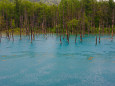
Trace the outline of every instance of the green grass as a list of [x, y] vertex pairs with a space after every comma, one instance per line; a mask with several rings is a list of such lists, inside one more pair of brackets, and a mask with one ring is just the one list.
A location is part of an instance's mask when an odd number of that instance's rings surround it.
[[[13, 30], [13, 32], [18, 34], [19, 32], [20, 34], [20, 28], [16, 28], [12, 29], [9, 29], [9, 32], [12, 32]], [[47, 32], [48, 34], [50, 30], [50, 33], [56, 33], [56, 28], [47, 28]], [[90, 28], [90, 32], [89, 33], [99, 33], [99, 28], [95, 28], [95, 31], [93, 30], [94, 28]], [[111, 33], [112, 32], [112, 28], [104, 28], [104, 33]], [[26, 28], [22, 29], [21, 28], [22, 34], [24, 34], [26, 30], [24, 29]], [[73, 33], [75, 34], [76, 33], [76, 29], [73, 29]], [[100, 32], [103, 33], [103, 29], [101, 28], [100, 27]], [[35, 32], [38, 32], [38, 29], [34, 28]], [[42, 31], [43, 30], [39, 29], [39, 33], [42, 33]], [[68, 29], [69, 33], [71, 33], [71, 29]], [[77, 33], [80, 33], [82, 31], [78, 30]], [[62, 32], [60, 33], [63, 33], [63, 29], [59, 30]], [[3, 30], [5, 31], [1, 31], [4, 33], [8, 30]], [[66, 32], [66, 27], [64, 30], [65, 34]], [[88, 32], [89, 31], [85, 31], [86, 34], [88, 34]], [[113, 30], [115, 34], [115, 27]], [[83, 34], [83, 31], [82, 32]], [[91, 32], [91, 31], [92, 31], [93, 32]]]

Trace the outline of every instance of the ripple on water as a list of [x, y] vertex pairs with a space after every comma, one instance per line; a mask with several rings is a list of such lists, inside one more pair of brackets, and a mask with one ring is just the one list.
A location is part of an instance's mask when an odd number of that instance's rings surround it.
[[101, 36], [101, 44], [97, 43], [96, 47], [95, 44], [95, 35], [85, 35], [87, 36], [83, 38], [82, 44], [78, 35], [77, 42], [75, 45], [75, 36], [71, 35], [69, 45], [66, 40], [66, 39], [62, 40], [62, 45], [60, 45], [60, 37], [53, 35], [53, 37], [49, 35], [47, 36], [47, 40], [41, 35], [40, 34], [38, 38], [36, 37], [34, 42], [32, 43], [31, 44], [27, 37], [22, 36], [22, 40], [18, 40], [19, 36], [16, 36], [14, 41], [12, 44], [12, 41], [7, 41], [7, 39], [3, 39], [2, 43], [0, 45], [0, 86], [115, 86], [115, 80], [114, 82], [115, 74], [115, 49], [114, 44], [115, 46], [114, 38], [112, 42], [109, 35]]

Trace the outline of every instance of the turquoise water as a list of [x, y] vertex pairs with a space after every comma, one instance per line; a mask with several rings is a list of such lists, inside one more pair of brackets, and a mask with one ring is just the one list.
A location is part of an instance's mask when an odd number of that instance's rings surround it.
[[95, 37], [95, 35], [85, 35], [82, 42], [80, 42], [80, 40], [79, 36], [78, 36], [76, 44], [75, 43], [75, 36], [73, 35], [70, 36], [70, 40], [69, 45], [66, 39], [62, 40], [62, 44], [60, 44], [60, 37], [53, 35], [48, 34], [47, 39], [42, 35], [36, 36], [35, 40], [31, 43], [27, 36], [22, 36], [22, 40], [20, 40], [19, 36], [15, 36], [14, 39], [14, 43], [11, 38], [10, 41], [4, 37], [3, 36], [2, 41], [0, 44], [0, 86], [115, 86], [115, 41], [114, 36], [113, 40], [110, 39], [111, 35], [107, 35], [101, 36], [101, 40], [100, 45], [98, 41], [96, 46]]

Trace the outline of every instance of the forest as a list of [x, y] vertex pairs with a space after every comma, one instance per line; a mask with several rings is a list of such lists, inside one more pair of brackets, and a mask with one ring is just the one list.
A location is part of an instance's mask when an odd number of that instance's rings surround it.
[[112, 0], [105, 1], [103, 0], [98, 1], [96, 0], [62, 0], [58, 3], [51, 4], [40, 2], [41, 1], [37, 2], [36, 0], [29, 0], [31, 1], [25, 0], [1, 0], [0, 3], [0, 32], [5, 30], [8, 36], [10, 32], [12, 33], [16, 31], [22, 32], [25, 32], [27, 36], [30, 32], [31, 34], [31, 35], [38, 32], [41, 33], [59, 33], [66, 34], [83, 33], [81, 34], [90, 33], [114, 33], [115, 29], [115, 2]]
[[0, 0], [0, 86], [115, 86], [115, 0]]

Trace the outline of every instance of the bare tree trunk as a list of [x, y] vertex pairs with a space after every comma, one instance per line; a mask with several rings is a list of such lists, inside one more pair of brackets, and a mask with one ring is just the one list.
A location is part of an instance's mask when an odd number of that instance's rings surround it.
[[58, 33], [58, 28], [57, 27], [58, 23], [57, 19], [58, 15], [58, 11], [56, 7], [56, 33]]
[[82, 43], [82, 22], [80, 22], [80, 40]]
[[83, 37], [85, 34], [85, 20], [84, 16], [85, 10], [83, 8]]
[[12, 26], [12, 17], [11, 19], [11, 23], [10, 23], [12, 31], [12, 38], [14, 42], [14, 39], [13, 34], [14, 30]]
[[106, 34], [108, 31], [108, 20], [107, 18], [106, 27]]
[[32, 27], [31, 29], [31, 44], [32, 42]]
[[31, 30], [30, 28], [31, 34], [31, 44], [32, 42], [32, 41], [34, 37], [33, 38], [34, 34], [33, 36], [33, 30], [34, 26], [33, 23], [34, 23], [33, 19], [34, 21], [33, 16], [31, 16]]
[[88, 36], [90, 32], [90, 25], [88, 25]]
[[66, 36], [68, 33], [68, 28], [66, 23]]
[[67, 32], [67, 40], [69, 44], [69, 34]]
[[14, 37], [13, 32], [14, 34], [14, 29], [12, 29], [12, 38], [14, 42]]
[[8, 23], [7, 18], [6, 20], [6, 37], [10, 40], [9, 34]]
[[113, 32], [114, 20], [114, 10], [113, 8], [112, 19], [112, 40], [113, 38]]
[[42, 33], [44, 33], [44, 21], [43, 19], [42, 26]]
[[29, 23], [28, 21], [27, 33], [27, 34], [29, 38], [30, 41], [30, 30]]
[[27, 28], [27, 10], [25, 8], [24, 19], [25, 19], [24, 24], [26, 31], [25, 29], [26, 35], [26, 37], [28, 33]]
[[80, 40], [82, 43], [82, 34], [80, 32]]
[[1, 42], [2, 35], [0, 30], [0, 32], [0, 44]]
[[75, 42], [76, 44], [77, 36], [77, 32], [75, 38]]
[[60, 42], [62, 45], [61, 37], [61, 33], [60, 36]]
[[33, 13], [33, 19], [32, 23], [33, 35], [33, 40], [35, 40], [35, 30], [34, 28], [35, 24], [34, 26], [35, 17]]
[[9, 34], [8, 23], [7, 13], [7, 9], [6, 12], [6, 36], [10, 41]]
[[99, 44], [100, 42], [100, 33], [99, 35]]
[[96, 46], [97, 44], [97, 34], [96, 36]]
[[21, 34], [22, 30], [22, 16], [20, 16], [20, 39], [21, 41], [21, 36], [22, 32]]
[[103, 32], [103, 36], [104, 34], [104, 20], [102, 24]]
[[64, 31], [64, 23], [65, 25], [64, 21], [65, 23], [64, 18], [64, 4], [63, 6], [63, 40], [65, 38]]
[[100, 29], [100, 21], [99, 24], [99, 44], [100, 42], [100, 32], [101, 34]]

